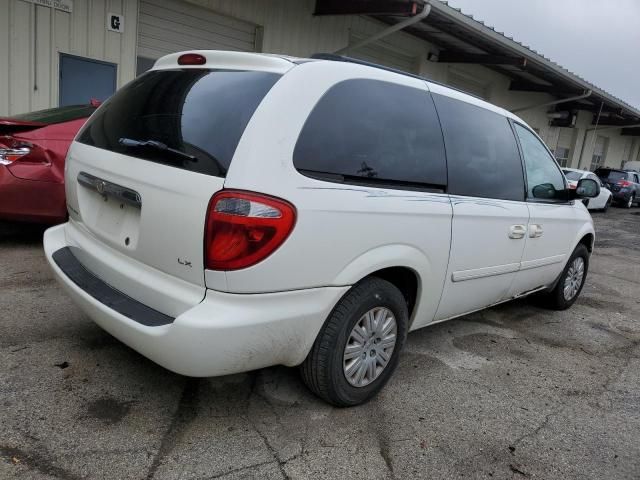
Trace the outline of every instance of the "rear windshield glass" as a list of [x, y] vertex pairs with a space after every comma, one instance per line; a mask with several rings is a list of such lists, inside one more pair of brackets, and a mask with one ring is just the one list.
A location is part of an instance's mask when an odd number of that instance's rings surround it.
[[60, 123], [88, 117], [98, 108], [90, 105], [73, 105], [63, 107], [41, 110], [12, 116], [7, 118], [21, 121], [42, 123], [47, 125]]
[[563, 170], [563, 172], [568, 180], [576, 181], [581, 179], [583, 174], [581, 172], [577, 172], [573, 171]]
[[606, 179], [613, 182], [625, 179], [627, 178], [627, 174], [625, 172], [606, 169], [597, 169], [595, 172], [596, 175], [601, 178]]
[[275, 73], [251, 71], [232, 71], [201, 69], [149, 71], [120, 90], [106, 102], [85, 126], [78, 138], [81, 143], [143, 159], [215, 176], [225, 176], [239, 141], [247, 124], [265, 95], [281, 76]]

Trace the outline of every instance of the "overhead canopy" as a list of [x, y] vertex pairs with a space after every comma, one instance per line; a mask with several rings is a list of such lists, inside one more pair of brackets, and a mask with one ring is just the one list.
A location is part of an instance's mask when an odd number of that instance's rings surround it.
[[[591, 91], [590, 97], [561, 105], [563, 110], [585, 110], [600, 114], [599, 125], [635, 125], [640, 123], [640, 110], [599, 88], [528, 47], [479, 21], [444, 2], [433, 0], [429, 2], [432, 11], [426, 19], [408, 27], [403, 31], [430, 42], [440, 50], [431, 54], [429, 60], [442, 63], [479, 64], [512, 78], [509, 90], [548, 93], [559, 98], [569, 98]], [[422, 11], [426, 3], [421, 0], [363, 0], [351, 1], [317, 0], [315, 15], [365, 14], [391, 25], [399, 22]]]

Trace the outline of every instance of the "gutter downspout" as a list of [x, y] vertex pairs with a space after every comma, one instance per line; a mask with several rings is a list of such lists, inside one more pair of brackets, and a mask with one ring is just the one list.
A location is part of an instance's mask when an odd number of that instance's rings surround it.
[[536, 104], [518, 108], [510, 110], [513, 114], [514, 113], [539, 107], [551, 106], [583, 99], [587, 98], [592, 95], [592, 90], [587, 90], [583, 94], [576, 96], [553, 101], [540, 104]]
[[389, 27], [379, 32], [352, 45], [348, 45], [345, 47], [334, 52], [334, 54], [339, 55], [347, 53], [348, 51], [357, 49], [376, 41], [395, 32], [403, 29], [421, 21], [429, 15], [431, 11], [431, 5], [427, 4], [420, 13], [403, 21]]

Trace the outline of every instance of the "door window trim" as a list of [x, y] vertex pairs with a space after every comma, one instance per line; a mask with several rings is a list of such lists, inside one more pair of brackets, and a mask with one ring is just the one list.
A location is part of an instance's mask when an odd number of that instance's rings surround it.
[[516, 140], [521, 160], [524, 179], [525, 190], [524, 201], [531, 203], [536, 203], [554, 205], [573, 205], [575, 201], [568, 198], [564, 202], [560, 199], [554, 200], [537, 199], [529, 196], [528, 182], [526, 164], [524, 153], [521, 142], [516, 130], [516, 125], [520, 126], [534, 135], [544, 147], [553, 163], [554, 163], [562, 179], [565, 189], [568, 195], [568, 186], [567, 181], [555, 157], [551, 152], [547, 145], [543, 142], [539, 135], [531, 128], [521, 122], [516, 121], [511, 118], [508, 118], [509, 123]]

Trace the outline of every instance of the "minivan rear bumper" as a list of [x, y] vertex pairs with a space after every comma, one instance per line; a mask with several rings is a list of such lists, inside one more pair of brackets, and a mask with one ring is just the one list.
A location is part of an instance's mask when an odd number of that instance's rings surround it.
[[[133, 300], [117, 291], [117, 285], [109, 286], [83, 266], [79, 266], [67, 255], [71, 246], [65, 242], [64, 224], [45, 231], [44, 244], [46, 257], [57, 279], [80, 308], [101, 327], [124, 343], [165, 368], [180, 374], [198, 377], [217, 376], [247, 371], [279, 364], [293, 366], [301, 363], [311, 348], [322, 325], [333, 307], [349, 287], [329, 287], [263, 294], [233, 294], [207, 290], [203, 301], [173, 318], [167, 316], [164, 322], [149, 323], [136, 318], [137, 312], [150, 308], [138, 303], [139, 309], [122, 309], [120, 301]], [[105, 286], [111, 289], [108, 297], [101, 297], [99, 289]], [[87, 287], [81, 280], [81, 275], [88, 275], [92, 287]], [[76, 269], [75, 273], [68, 269], [70, 264]], [[66, 257], [66, 263], [59, 264], [62, 257]], [[122, 295], [121, 300], [113, 296], [118, 294]]]

